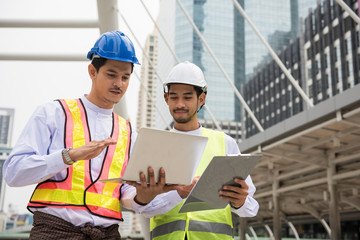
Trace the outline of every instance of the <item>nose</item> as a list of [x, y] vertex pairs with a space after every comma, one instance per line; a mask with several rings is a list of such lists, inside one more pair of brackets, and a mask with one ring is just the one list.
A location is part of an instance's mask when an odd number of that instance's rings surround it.
[[120, 79], [122, 78], [118, 78], [113, 81], [113, 86], [116, 87], [121, 87], [123, 84], [122, 80]]
[[184, 100], [183, 102], [182, 99], [179, 99], [176, 103], [176, 108], [184, 108], [185, 106]]

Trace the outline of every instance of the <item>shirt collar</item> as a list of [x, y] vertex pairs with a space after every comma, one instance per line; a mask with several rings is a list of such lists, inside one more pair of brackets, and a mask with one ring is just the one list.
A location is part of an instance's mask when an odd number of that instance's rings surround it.
[[111, 115], [113, 111], [113, 109], [107, 109], [101, 108], [97, 106], [91, 102], [85, 97], [87, 96], [86, 94], [82, 96], [81, 99], [85, 107], [95, 112], [100, 113], [106, 115]]
[[199, 122], [199, 128], [195, 130], [189, 131], [180, 131], [174, 128], [173, 127], [173, 132], [183, 133], [187, 134], [196, 135], [201, 135], [202, 133], [202, 126]]

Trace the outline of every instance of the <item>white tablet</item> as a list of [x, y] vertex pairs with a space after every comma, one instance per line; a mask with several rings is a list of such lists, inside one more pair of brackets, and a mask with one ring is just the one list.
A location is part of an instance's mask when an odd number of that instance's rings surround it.
[[245, 179], [247, 178], [251, 171], [260, 160], [262, 155], [236, 155], [232, 156], [214, 156], [212, 160], [207, 167], [183, 204], [178, 213], [216, 209], [223, 209], [228, 203], [228, 201], [224, 200], [219, 197], [219, 190], [225, 185], [239, 185], [233, 181], [234, 177]]
[[200, 162], [208, 140], [207, 137], [200, 136], [148, 128], [141, 128], [138, 133], [138, 135], [132, 151], [126, 168], [124, 174], [121, 178], [102, 180], [104, 182], [138, 181], [139, 181], [139, 173], [142, 172], [146, 174], [148, 180], [147, 168], [151, 166], [155, 172], [155, 180], [158, 181], [159, 177], [159, 168], [164, 167], [166, 174], [166, 184], [176, 184], [187, 185], [191, 184], [198, 166]]

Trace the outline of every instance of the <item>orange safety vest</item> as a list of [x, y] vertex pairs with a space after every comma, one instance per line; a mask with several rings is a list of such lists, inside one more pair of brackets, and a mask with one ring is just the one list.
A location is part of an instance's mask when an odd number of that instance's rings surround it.
[[[28, 207], [30, 211], [29, 207], [62, 207], [86, 210], [93, 214], [112, 219], [122, 220], [122, 215], [120, 205], [120, 192], [121, 184], [115, 183], [106, 183], [97, 181], [100, 179], [114, 178], [122, 176], [127, 165], [130, 147], [131, 129], [130, 123], [113, 112], [113, 127], [111, 135], [112, 139], [117, 139], [117, 144], [107, 147], [100, 172], [98, 178], [93, 181], [91, 177], [91, 170], [90, 166], [91, 160], [78, 161], [68, 168], [66, 177], [62, 180], [48, 180], [38, 184], [29, 202]], [[80, 98], [71, 100], [58, 100], [64, 111], [65, 115], [65, 125], [64, 148], [72, 147], [77, 148], [91, 141], [91, 135], [89, 130], [86, 111]]]

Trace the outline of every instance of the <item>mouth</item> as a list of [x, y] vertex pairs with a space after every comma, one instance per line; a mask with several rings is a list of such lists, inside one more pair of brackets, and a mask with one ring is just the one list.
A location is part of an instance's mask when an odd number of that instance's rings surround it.
[[184, 114], [188, 112], [188, 110], [183, 109], [180, 109], [172, 111], [176, 114]]
[[110, 89], [110, 92], [115, 95], [121, 95], [122, 94], [122, 90], [117, 88], [115, 88], [117, 89], [114, 88]]

